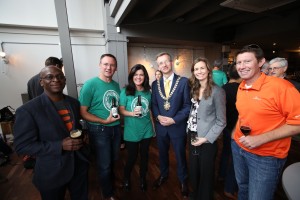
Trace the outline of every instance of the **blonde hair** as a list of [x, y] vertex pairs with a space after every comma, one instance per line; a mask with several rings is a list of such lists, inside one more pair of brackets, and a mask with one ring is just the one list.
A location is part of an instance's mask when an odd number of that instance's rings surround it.
[[170, 61], [172, 61], [172, 58], [170, 54], [166, 52], [162, 52], [156, 55], [156, 59], [157, 61], [158, 57], [160, 57], [164, 55], [167, 55], [168, 56]]

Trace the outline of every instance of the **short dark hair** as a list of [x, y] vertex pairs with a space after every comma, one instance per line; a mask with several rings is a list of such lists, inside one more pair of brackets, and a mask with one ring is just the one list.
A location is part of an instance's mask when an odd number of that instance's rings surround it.
[[163, 73], [161, 72], [162, 71], [157, 69], [155, 72], [155, 76], [157, 71], [158, 72], [159, 72], [162, 77], [163, 75]]
[[216, 60], [215, 60], [213, 65], [215, 68], [215, 66], [219, 68], [222, 68], [220, 67], [224, 64], [223, 63], [222, 59], [218, 59]]
[[229, 78], [236, 80], [240, 78], [240, 77], [237, 71], [235, 63], [232, 63], [230, 66], [229, 64], [228, 73]]
[[100, 58], [100, 64], [102, 60], [104, 57], [110, 57], [114, 59], [116, 63], [116, 68], [117, 66], [117, 60], [115, 56], [111, 54], [107, 53], [108, 54], [102, 54]]
[[47, 58], [45, 62], [45, 66], [48, 66], [53, 65], [59, 67], [61, 70], [63, 66], [63, 65], [61, 61], [61, 60], [56, 57], [50, 57], [48, 58]]
[[244, 46], [241, 50], [239, 50], [236, 54], [237, 57], [240, 54], [248, 52], [253, 53], [254, 53], [255, 56], [258, 61], [262, 60], [264, 57], [264, 53], [260, 46], [259, 46], [256, 44], [252, 44]]

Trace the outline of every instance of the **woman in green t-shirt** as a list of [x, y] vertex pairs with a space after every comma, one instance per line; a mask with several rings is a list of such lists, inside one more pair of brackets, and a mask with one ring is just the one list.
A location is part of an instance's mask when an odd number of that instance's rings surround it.
[[[151, 99], [151, 95], [149, 81], [149, 76], [145, 67], [141, 64], [137, 64], [131, 68], [128, 78], [128, 85], [122, 89], [120, 96], [120, 112], [124, 117], [124, 138], [128, 155], [127, 161], [124, 170], [124, 179], [123, 186], [124, 190], [129, 191], [131, 187], [130, 180], [131, 172], [137, 158], [138, 153], [140, 153], [140, 187], [142, 191], [146, 191], [147, 187], [146, 179], [146, 175], [148, 167], [148, 155], [151, 139], [153, 135], [153, 125], [150, 111]], [[139, 100], [142, 106], [137, 106]]]

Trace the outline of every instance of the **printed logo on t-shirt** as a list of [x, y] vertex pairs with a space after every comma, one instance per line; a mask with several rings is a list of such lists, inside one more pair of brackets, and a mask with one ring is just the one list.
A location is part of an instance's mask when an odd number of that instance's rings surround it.
[[[142, 115], [141, 117], [145, 116], [149, 111], [149, 103], [147, 99], [142, 96], [141, 95], [142, 107]], [[132, 102], [131, 105], [131, 110], [135, 110], [134, 109], [137, 103], [138, 97], [135, 97]]]
[[262, 99], [260, 97], [256, 96], [252, 98], [255, 100], [261, 101], [260, 100]]
[[115, 98], [117, 106], [119, 106], [119, 95], [116, 91], [112, 90], [107, 90], [104, 95], [103, 98], [103, 104], [106, 110], [107, 109], [109, 111], [111, 110], [112, 104], [112, 98]]
[[260, 102], [261, 98], [257, 96], [253, 97], [254, 100], [259, 100]]

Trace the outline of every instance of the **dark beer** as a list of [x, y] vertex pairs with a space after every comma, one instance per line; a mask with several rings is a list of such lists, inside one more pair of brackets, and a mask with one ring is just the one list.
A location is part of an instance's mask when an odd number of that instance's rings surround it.
[[136, 109], [137, 107], [140, 112], [138, 115], [140, 118], [142, 115], [142, 108], [141, 95], [138, 95], [138, 101], [137, 99]]
[[251, 128], [246, 126], [241, 126], [240, 129], [242, 133], [246, 136], [250, 134], [251, 130]]

